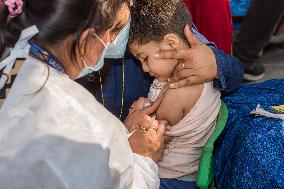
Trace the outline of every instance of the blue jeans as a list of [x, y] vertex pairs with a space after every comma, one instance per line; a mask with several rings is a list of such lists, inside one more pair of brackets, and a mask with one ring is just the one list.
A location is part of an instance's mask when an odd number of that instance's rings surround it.
[[195, 181], [192, 182], [179, 180], [177, 179], [169, 179], [161, 178], [160, 181], [160, 189], [195, 189], [197, 188], [196, 183]]

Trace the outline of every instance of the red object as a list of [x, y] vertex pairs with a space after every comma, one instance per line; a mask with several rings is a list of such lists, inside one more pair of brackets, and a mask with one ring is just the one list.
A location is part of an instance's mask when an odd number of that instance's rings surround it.
[[184, 2], [190, 10], [194, 23], [198, 29], [199, 32], [203, 35], [210, 41], [214, 42], [218, 48], [222, 50], [228, 54], [231, 54], [232, 50], [232, 37], [233, 33], [232, 24], [231, 12], [229, 2], [229, 0], [184, 0]]

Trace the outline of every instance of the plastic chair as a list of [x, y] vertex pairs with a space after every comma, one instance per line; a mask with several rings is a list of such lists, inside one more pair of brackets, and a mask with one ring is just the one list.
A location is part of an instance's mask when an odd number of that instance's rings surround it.
[[203, 148], [199, 164], [199, 166], [197, 174], [197, 186], [201, 189], [207, 189], [212, 187], [214, 176], [214, 167], [213, 160], [214, 162], [213, 156], [214, 144], [217, 139], [222, 132], [225, 127], [227, 121], [228, 115], [228, 110], [226, 105], [222, 100], [219, 114], [217, 120], [216, 127], [212, 134]]

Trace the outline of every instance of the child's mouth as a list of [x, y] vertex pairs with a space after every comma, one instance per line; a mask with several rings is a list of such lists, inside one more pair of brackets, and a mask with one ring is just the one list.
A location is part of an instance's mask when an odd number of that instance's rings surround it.
[[160, 76], [159, 75], [151, 72], [149, 73], [150, 75], [151, 76], [156, 78]]

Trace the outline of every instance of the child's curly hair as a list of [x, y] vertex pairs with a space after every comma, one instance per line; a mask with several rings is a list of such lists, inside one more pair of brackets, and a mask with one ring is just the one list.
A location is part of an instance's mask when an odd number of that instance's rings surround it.
[[151, 41], [160, 42], [166, 34], [170, 33], [174, 33], [178, 35], [182, 40], [186, 41], [184, 34], [184, 27], [188, 24], [191, 29], [192, 24], [192, 20], [191, 15], [185, 4], [180, 0], [136, 0], [134, 5], [131, 10], [131, 15], [132, 23], [130, 33], [130, 37], [129, 42], [132, 43], [135, 41], [139, 44], [145, 44]]

